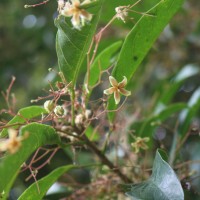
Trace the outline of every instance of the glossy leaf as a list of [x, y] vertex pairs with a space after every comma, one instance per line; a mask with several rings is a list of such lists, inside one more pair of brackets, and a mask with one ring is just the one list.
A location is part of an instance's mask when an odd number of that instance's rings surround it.
[[77, 30], [73, 28], [71, 23], [70, 18], [66, 18], [62, 16], [61, 16], [55, 20], [55, 25], [57, 26], [58, 30], [56, 38], [56, 48], [58, 60], [58, 64], [61, 71], [68, 82], [72, 81], [72, 84], [75, 85], [76, 80], [83, 61], [85, 57], [95, 32], [99, 18], [100, 14], [101, 6], [103, 0], [100, 0], [97, 5], [92, 8], [88, 10], [88, 12], [93, 13], [93, 18], [90, 24], [86, 24], [81, 30]]
[[145, 200], [184, 200], [184, 195], [183, 190], [179, 181], [175, 173], [168, 163], [163, 160], [159, 152], [157, 151], [153, 166], [152, 173], [151, 177], [146, 181], [138, 184], [131, 184], [124, 188], [127, 190], [126, 195], [127, 195], [132, 198], [130, 199]]
[[[31, 106], [29, 107], [28, 107], [20, 109], [15, 117], [13, 117], [13, 119], [8, 122], [7, 125], [11, 125], [17, 123], [22, 124], [31, 119], [35, 118], [39, 116], [43, 116], [41, 115], [47, 113], [45, 109], [39, 106]], [[2, 137], [6, 137], [8, 135], [7, 128], [5, 128], [5, 130], [4, 128], [0, 134], [0, 138]], [[19, 126], [20, 125], [16, 125], [12, 126], [13, 129], [17, 129]]]
[[37, 148], [46, 144], [54, 144], [59, 143], [59, 138], [54, 129], [49, 126], [43, 124], [33, 123], [25, 126], [21, 128], [20, 133], [20, 135], [24, 135], [27, 131], [29, 134], [28, 138], [24, 139], [24, 141], [22, 141], [22, 145], [19, 150], [14, 154], [7, 154], [5, 158], [1, 158], [0, 163], [0, 179], [1, 177], [0, 186], [0, 193], [5, 195], [1, 198], [5, 200], [11, 187], [22, 165], [28, 158]]
[[[49, 174], [38, 181], [36, 182], [38, 183], [33, 183], [30, 187], [26, 189], [23, 193], [18, 199], [19, 200], [31, 200], [35, 199], [39, 200], [43, 199], [43, 198], [49, 189], [56, 181], [61, 175], [65, 173], [74, 168], [77, 168], [77, 166], [73, 165], [66, 165], [68, 166], [63, 166], [56, 169], [50, 173]], [[38, 190], [39, 187], [40, 193]]]
[[[183, 4], [184, 0], [165, 0], [161, 1], [151, 9], [147, 13], [153, 16], [143, 15], [139, 21], [135, 25], [125, 39], [124, 43], [121, 50], [117, 63], [112, 73], [112, 74], [118, 81], [122, 79], [123, 76], [126, 76], [129, 82], [133, 75], [136, 70], [152, 46], [155, 41], [159, 36], [162, 31], [169, 22], [170, 20]], [[109, 105], [109, 110], [112, 110], [115, 106], [113, 98], [110, 98]], [[114, 115], [113, 113], [109, 113], [110, 119], [113, 119]], [[128, 62], [128, 67], [127, 65]]]

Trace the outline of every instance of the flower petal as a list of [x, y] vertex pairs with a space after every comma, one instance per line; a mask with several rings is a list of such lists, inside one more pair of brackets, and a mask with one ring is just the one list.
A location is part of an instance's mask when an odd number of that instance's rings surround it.
[[10, 140], [16, 139], [18, 133], [17, 132], [15, 129], [8, 129], [9, 139]]
[[64, 8], [61, 10], [61, 14], [67, 17], [71, 17], [74, 13], [74, 10], [72, 5], [68, 2], [66, 2]]
[[131, 92], [123, 88], [120, 88], [119, 90], [121, 94], [123, 94], [125, 96], [130, 96], [131, 94]]
[[71, 17], [73, 14], [73, 10], [71, 9], [67, 10], [63, 10], [61, 11], [61, 15], [68, 17]]
[[117, 89], [114, 93], [114, 97], [116, 105], [117, 104], [119, 104], [120, 100], [120, 95]]
[[123, 79], [118, 85], [119, 88], [124, 88], [127, 84], [127, 79], [124, 75], [123, 78]]
[[148, 145], [143, 142], [143, 143], [140, 144], [141, 148], [141, 149], [146, 150], [148, 149]]
[[148, 137], [144, 137], [143, 140], [145, 142], [149, 142], [150, 138]]
[[78, 8], [80, 5], [81, 4], [79, 0], [72, 0], [72, 2], [73, 6]]
[[103, 94], [109, 95], [113, 93], [116, 89], [114, 87], [110, 87], [112, 88], [109, 88], [103, 91], [105, 93]]
[[91, 14], [84, 10], [81, 10], [80, 13], [80, 17], [87, 20], [87, 21], [91, 21], [92, 18], [92, 14]]
[[81, 3], [81, 7], [83, 5], [86, 5], [91, 3], [91, 0], [85, 0]]
[[3, 142], [1, 142], [0, 145], [0, 151], [6, 151], [7, 149], [7, 142], [5, 141]]
[[111, 85], [114, 87], [118, 87], [118, 83], [114, 77], [113, 76], [109, 76], [109, 80]]
[[79, 29], [81, 28], [81, 24], [80, 20], [79, 13], [74, 13], [72, 18], [71, 21], [74, 28]]

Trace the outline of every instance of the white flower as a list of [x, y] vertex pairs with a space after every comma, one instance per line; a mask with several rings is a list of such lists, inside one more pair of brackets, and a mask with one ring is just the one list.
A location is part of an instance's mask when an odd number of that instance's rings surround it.
[[117, 19], [121, 19], [125, 24], [126, 20], [126, 19], [128, 15], [128, 7], [124, 6], [120, 6], [115, 8], [116, 14]]
[[85, 24], [85, 22], [91, 21], [92, 17], [92, 14], [89, 13], [85, 10], [81, 8], [83, 6], [90, 3], [90, 1], [88, 0], [86, 0], [82, 2], [79, 1], [81, 0], [72, 0], [69, 2], [64, 2], [64, 6], [63, 4], [63, 0], [59, 0], [58, 3], [58, 10], [60, 14], [66, 17], [72, 17], [71, 21], [74, 28], [78, 29], [79, 31]]
[[127, 89], [124, 89], [127, 84], [127, 79], [124, 75], [124, 78], [119, 84], [114, 77], [110, 76], [109, 75], [109, 80], [112, 87], [108, 88], [109, 89], [104, 90], [104, 94], [109, 95], [114, 93], [115, 104], [116, 103], [117, 105], [120, 101], [120, 93], [125, 96], [127, 96], [131, 95], [131, 92], [126, 90]]

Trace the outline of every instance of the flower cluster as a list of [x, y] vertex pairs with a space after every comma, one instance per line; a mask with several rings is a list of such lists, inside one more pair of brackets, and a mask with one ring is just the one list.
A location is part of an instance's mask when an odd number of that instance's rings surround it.
[[70, 2], [66, 2], [63, 0], [58, 0], [58, 11], [60, 15], [62, 15], [66, 17], [72, 17], [71, 21], [74, 28], [80, 30], [85, 24], [87, 22], [91, 21], [92, 17], [92, 14], [89, 13], [84, 9], [82, 7], [86, 6], [86, 5], [91, 3], [90, 0], [86, 0], [82, 2], [79, 1], [81, 0], [71, 0]]

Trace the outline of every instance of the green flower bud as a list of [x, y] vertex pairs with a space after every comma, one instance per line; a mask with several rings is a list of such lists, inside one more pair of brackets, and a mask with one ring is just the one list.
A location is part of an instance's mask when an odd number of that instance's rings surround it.
[[56, 116], [60, 117], [64, 115], [65, 111], [63, 107], [61, 106], [56, 106], [54, 110], [54, 112], [56, 115]]
[[54, 107], [54, 102], [51, 100], [49, 100], [45, 102], [44, 105], [45, 110], [49, 113], [52, 112], [55, 106]]

